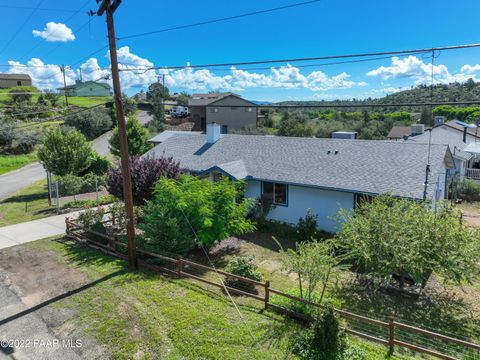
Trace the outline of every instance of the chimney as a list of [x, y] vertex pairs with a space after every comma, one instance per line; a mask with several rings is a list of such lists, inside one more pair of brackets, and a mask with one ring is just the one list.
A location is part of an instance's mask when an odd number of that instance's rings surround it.
[[213, 122], [209, 124], [207, 124], [207, 129], [206, 133], [207, 137], [207, 143], [212, 144], [219, 140], [221, 132], [221, 127], [218, 123]]

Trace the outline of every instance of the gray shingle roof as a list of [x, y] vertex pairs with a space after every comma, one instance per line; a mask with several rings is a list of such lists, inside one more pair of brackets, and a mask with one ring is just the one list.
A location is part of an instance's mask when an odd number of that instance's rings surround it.
[[426, 132], [420, 135], [414, 136], [408, 139], [408, 142], [429, 144], [428, 143], [430, 140], [432, 144], [448, 144], [451, 150], [455, 156], [460, 158], [466, 160], [470, 159], [472, 155], [463, 151], [462, 150], [471, 142], [475, 142], [475, 137], [468, 133], [466, 139], [466, 143], [463, 142], [463, 130], [459, 132], [459, 130], [446, 125], [436, 127], [431, 130], [431, 141], [430, 138], [430, 132]]
[[[363, 193], [370, 193], [374, 194], [388, 192], [398, 196], [422, 198], [428, 149], [429, 145], [388, 141], [376, 141], [285, 137], [248, 135], [225, 135], [213, 144], [207, 144], [205, 135], [192, 136], [188, 135], [174, 135], [152, 149], [147, 154], [158, 156], [162, 155], [172, 156], [179, 161], [181, 166], [193, 172], [203, 172], [216, 166], [238, 179], [259, 179]], [[451, 161], [451, 156], [447, 145], [431, 145], [431, 163], [430, 192], [434, 190], [433, 184], [440, 173], [445, 174], [445, 157]]]
[[5, 80], [31, 80], [31, 78], [29, 74], [17, 74], [13, 73], [13, 74], [0, 73], [0, 79]]

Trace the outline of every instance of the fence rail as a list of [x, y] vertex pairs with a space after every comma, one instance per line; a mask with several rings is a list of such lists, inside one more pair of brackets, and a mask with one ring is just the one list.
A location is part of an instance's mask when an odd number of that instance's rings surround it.
[[[185, 277], [225, 290], [231, 293], [245, 296], [263, 302], [265, 309], [271, 309], [302, 320], [312, 320], [309, 316], [278, 305], [271, 302], [271, 293], [294, 301], [319, 308], [323, 305], [272, 288], [269, 281], [261, 282], [239, 276], [182, 258], [173, 258], [143, 249], [137, 249], [138, 254], [161, 260], [170, 264], [173, 268], [149, 263], [143, 259], [138, 260], [139, 266], [153, 271], [166, 273], [180, 278]], [[387, 331], [384, 338], [365, 333], [345, 326], [345, 331], [352, 335], [385, 345], [389, 348], [389, 353], [393, 354], [397, 346], [446, 360], [454, 360], [458, 358], [438, 351], [404, 341], [398, 338], [397, 329], [435, 339], [445, 343], [454, 344], [466, 350], [480, 351], [480, 345], [403, 323], [396, 320], [394, 313], [389, 314], [388, 321], [383, 321], [340, 309], [333, 309], [340, 317], [361, 322]], [[118, 247], [128, 248], [126, 244], [113, 237], [85, 228], [66, 217], [66, 233], [68, 237], [110, 255], [125, 259], [126, 255], [118, 252]], [[258, 287], [264, 290], [264, 297], [250, 291], [240, 289], [225, 285], [224, 281], [220, 277], [218, 282], [193, 274], [186, 269], [194, 268], [204, 271], [208, 271]], [[106, 240], [106, 244], [91, 239], [84, 234], [92, 234]], [[115, 223], [115, 217], [108, 221]], [[79, 229], [83, 234], [78, 233]]]

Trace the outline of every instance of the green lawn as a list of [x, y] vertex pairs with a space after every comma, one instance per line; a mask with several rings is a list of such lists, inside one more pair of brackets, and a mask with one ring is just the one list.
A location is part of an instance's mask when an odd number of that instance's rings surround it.
[[4, 226], [37, 219], [52, 215], [54, 209], [48, 206], [48, 195], [46, 183], [46, 179], [37, 182], [23, 189], [14, 195], [0, 202], [0, 227]]
[[0, 155], [0, 175], [1, 175], [10, 171], [16, 170], [24, 166], [34, 162], [38, 161], [37, 157], [36, 152], [33, 152], [29, 154], [19, 155]]
[[[81, 107], [89, 107], [99, 105], [108, 101], [112, 101], [112, 97], [69, 97], [68, 99], [69, 105], [73, 105]], [[62, 101], [64, 101], [64, 99], [62, 96]]]
[[[278, 314], [262, 311], [260, 307], [240, 305], [241, 317], [228, 299], [216, 290], [206, 290], [196, 282], [183, 279], [173, 279], [142, 271], [129, 271], [125, 262], [105, 256], [78, 244], [47, 239], [21, 246], [32, 248], [39, 254], [46, 252], [67, 266], [83, 273], [92, 280], [111, 274], [115, 275], [91, 288], [57, 302], [54, 306], [58, 312], [66, 314], [73, 313], [73, 317], [62, 324], [62, 328], [70, 328], [92, 337], [108, 349], [114, 359], [288, 359], [296, 359], [288, 350], [288, 342], [295, 333], [302, 330], [301, 325]], [[386, 348], [354, 338], [350, 338], [350, 342], [356, 345], [365, 355], [364, 359], [385, 359]]]

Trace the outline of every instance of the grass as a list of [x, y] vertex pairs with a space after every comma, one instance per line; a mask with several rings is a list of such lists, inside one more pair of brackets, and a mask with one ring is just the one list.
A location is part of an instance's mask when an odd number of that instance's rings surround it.
[[0, 202], [0, 227], [33, 220], [46, 217], [53, 213], [53, 208], [49, 207], [48, 202], [48, 193], [46, 183], [46, 179], [37, 182], [23, 189], [14, 195]]
[[112, 97], [69, 97], [68, 99], [69, 105], [73, 105], [81, 107], [90, 107], [102, 104], [108, 101], [112, 101]]
[[[302, 330], [301, 325], [278, 314], [263, 311], [259, 308], [246, 305], [239, 305], [241, 317], [228, 299], [217, 291], [207, 290], [190, 280], [169, 278], [143, 271], [128, 271], [126, 262], [105, 256], [80, 245], [48, 239], [22, 245], [40, 252], [46, 252], [67, 266], [83, 273], [92, 280], [111, 274], [115, 275], [91, 288], [56, 303], [55, 308], [62, 313], [75, 313], [64, 327], [79, 329], [83, 333], [94, 338], [111, 352], [113, 359], [296, 359], [288, 350], [288, 342], [295, 333]], [[386, 348], [354, 338], [349, 340], [365, 353], [365, 359], [385, 359]], [[393, 355], [392, 359], [404, 358]]]
[[37, 157], [36, 152], [33, 152], [29, 154], [17, 155], [0, 155], [0, 175], [4, 174], [11, 171], [16, 170], [24, 166], [34, 162], [38, 161]]

